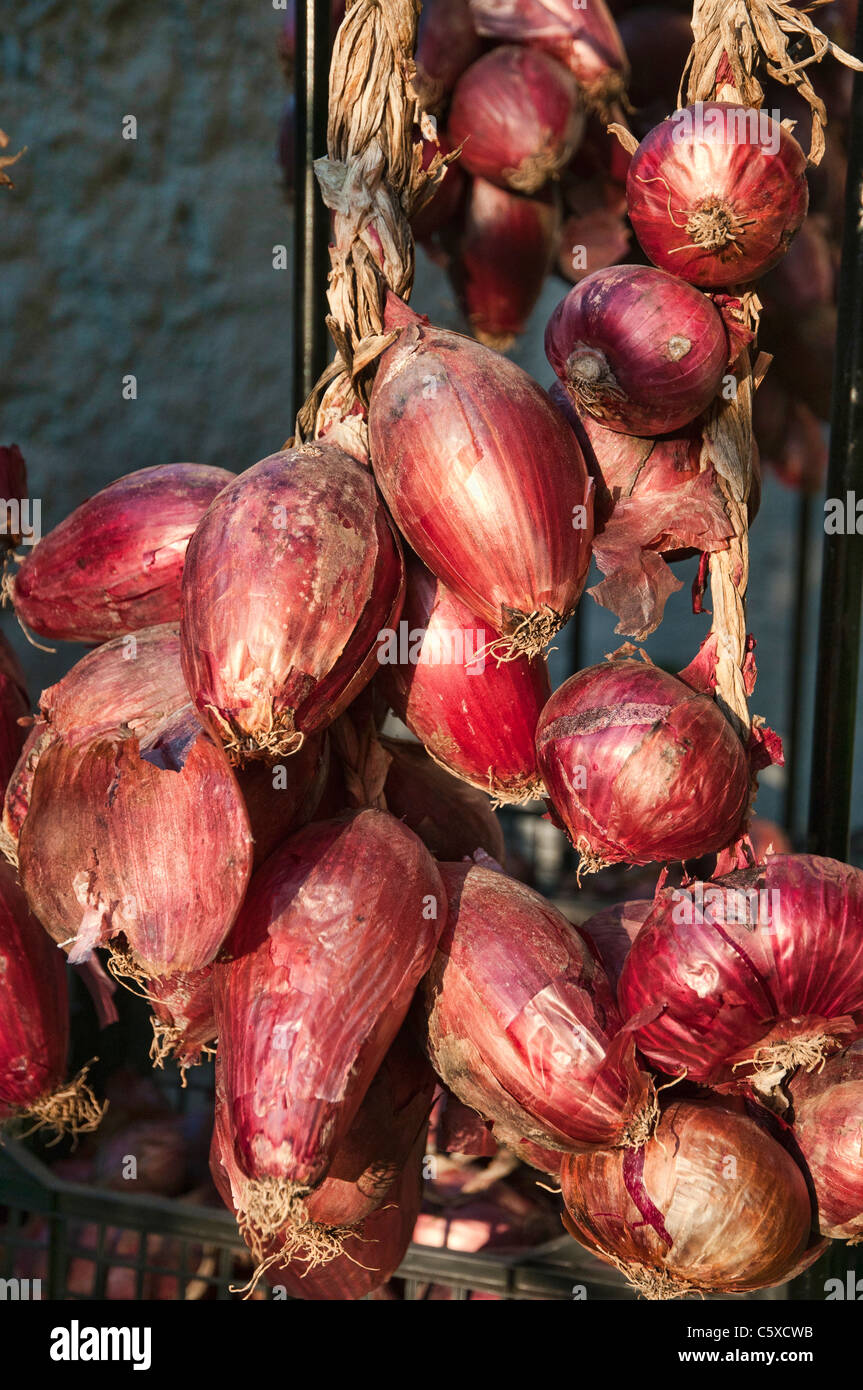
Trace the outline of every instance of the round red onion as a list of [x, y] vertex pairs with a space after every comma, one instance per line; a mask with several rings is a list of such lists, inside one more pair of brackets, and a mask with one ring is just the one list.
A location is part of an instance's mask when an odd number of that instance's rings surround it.
[[46, 637], [94, 644], [148, 626], [178, 619], [181, 579], [188, 540], [213, 499], [235, 475], [225, 470], [186, 462], [148, 468], [124, 476], [83, 503], [29, 552], [14, 577], [4, 586], [19, 618], [30, 629]]
[[658, 269], [639, 266], [617, 266], [595, 272], [576, 285], [556, 308], [546, 329], [545, 352], [556, 374], [571, 391], [580, 409], [596, 417], [609, 429], [637, 435], [655, 435], [681, 429], [704, 411], [718, 393], [728, 361], [729, 341], [722, 317], [709, 299], [692, 286]]
[[370, 400], [369, 429], [374, 472], [397, 524], [421, 559], [467, 607], [507, 638], [508, 654], [537, 655], [573, 612], [587, 575], [592, 531], [592, 488], [576, 441], [543, 390], [519, 367], [469, 338], [428, 326], [391, 296], [387, 309], [388, 326], [404, 325], [398, 339], [382, 357]]
[[650, 1079], [636, 1065], [631, 1041], [622, 1033], [612, 990], [592, 952], [570, 923], [540, 895], [504, 875], [477, 866], [443, 865], [441, 871], [449, 896], [449, 919], [423, 987], [427, 1016], [429, 1057], [445, 1085], [465, 1104], [506, 1131], [544, 1147], [564, 1150], [642, 1142], [654, 1114]]
[[823, 1247], [808, 1250], [812, 1212], [804, 1176], [792, 1158], [753, 1118], [719, 1103], [681, 1101], [667, 1106], [654, 1136], [639, 1150], [611, 1150], [563, 1158], [561, 1179], [568, 1216], [566, 1228], [587, 1249], [620, 1269], [645, 1298], [660, 1299], [695, 1293], [743, 1293], [783, 1283], [811, 1263]]
[[376, 668], [374, 644], [378, 631], [397, 620], [402, 601], [403, 567], [399, 545], [368, 470], [333, 444], [317, 443], [273, 454], [242, 474], [211, 506], [191, 541], [182, 594], [181, 637], [183, 672], [198, 709], [219, 731], [233, 760], [262, 757], [275, 761], [298, 750], [305, 736], [329, 724], [370, 680]]
[[543, 795], [536, 762], [535, 734], [538, 718], [551, 693], [545, 658], [541, 656], [498, 663], [483, 654], [488, 646], [501, 640], [498, 631], [488, 628], [415, 558], [408, 564], [405, 605], [399, 633], [377, 650], [382, 666], [380, 681], [393, 709], [434, 758], [458, 776], [502, 802], [523, 802]]
[[486, 796], [439, 766], [420, 745], [401, 740], [385, 738], [380, 741], [392, 760], [386, 778], [384, 793], [389, 811], [416, 833], [433, 855], [438, 859], [458, 861], [481, 849], [501, 863], [505, 855], [503, 832]]
[[637, 899], [603, 909], [581, 924], [580, 929], [595, 947], [600, 961], [612, 985], [616, 990], [623, 966], [638, 932], [653, 908], [653, 901], [649, 899]]
[[863, 1045], [857, 1044], [828, 1061], [821, 1071], [797, 1073], [788, 1087], [793, 1105], [793, 1137], [814, 1190], [818, 1228], [822, 1235], [856, 1244], [863, 1240]]
[[504, 39], [532, 45], [549, 51], [574, 74], [591, 105], [603, 110], [623, 94], [628, 71], [627, 59], [618, 30], [604, 0], [591, 0], [583, 5], [573, 4], [573, 0], [470, 0], [471, 12], [479, 33], [499, 40]]
[[584, 116], [577, 82], [561, 64], [542, 52], [511, 45], [499, 46], [473, 63], [461, 77], [454, 92], [447, 131], [454, 146], [463, 145], [461, 164], [470, 173], [520, 193], [534, 194], [568, 163], [584, 132]]
[[416, 72], [411, 82], [423, 109], [434, 114], [441, 110], [459, 77], [482, 52], [483, 46], [474, 26], [467, 0], [425, 0], [420, 13], [415, 58]]
[[580, 854], [582, 869], [591, 872], [616, 861], [636, 865], [659, 861], [688, 859], [725, 848], [742, 828], [749, 797], [749, 769], [743, 745], [715, 702], [657, 667], [635, 660], [618, 658], [587, 669], [568, 679], [553, 695], [541, 715], [537, 731], [538, 764], [552, 805]]

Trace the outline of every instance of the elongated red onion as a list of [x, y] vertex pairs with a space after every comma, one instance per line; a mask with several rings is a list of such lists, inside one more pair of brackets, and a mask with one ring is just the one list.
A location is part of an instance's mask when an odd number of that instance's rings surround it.
[[592, 488], [576, 441], [543, 390], [519, 367], [466, 337], [426, 325], [393, 296], [387, 302], [387, 325], [404, 325], [398, 339], [384, 354], [374, 383], [369, 413], [369, 429], [374, 473], [397, 524], [421, 559], [464, 604], [508, 639], [508, 654], [536, 655], [573, 612], [587, 575], [593, 523]]
[[463, 145], [461, 164], [469, 173], [520, 193], [534, 194], [569, 162], [584, 131], [584, 115], [577, 82], [561, 64], [542, 52], [506, 44], [482, 56], [467, 69], [454, 90], [447, 131], [454, 146]]
[[27, 730], [18, 722], [31, 714], [24, 672], [12, 648], [5, 637], [0, 634], [0, 785], [6, 787], [19, 759], [27, 737]]
[[11, 867], [0, 860], [0, 1121], [16, 1116], [26, 1116], [37, 1125], [63, 1132], [86, 1132], [97, 1128], [102, 1111], [83, 1081], [83, 1072], [71, 1084], [64, 1083], [69, 1035], [65, 960], [32, 914]]
[[198, 710], [218, 729], [234, 761], [263, 756], [273, 761], [297, 751], [305, 736], [329, 724], [370, 680], [376, 668], [374, 645], [378, 631], [398, 619], [402, 599], [403, 566], [398, 542], [368, 471], [336, 446], [320, 442], [273, 454], [242, 474], [209, 508], [190, 545], [182, 595], [181, 638], [183, 671]]
[[593, 953], [567, 920], [537, 893], [505, 875], [475, 866], [443, 865], [441, 871], [449, 896], [449, 920], [423, 987], [428, 1027], [428, 1054], [445, 1085], [464, 1103], [508, 1132], [544, 1147], [565, 1150], [642, 1142], [654, 1115], [651, 1081], [637, 1066], [631, 1040], [619, 1032], [620, 1021], [611, 987]]
[[226, 470], [190, 463], [150, 467], [124, 476], [84, 502], [27, 554], [15, 576], [3, 586], [21, 622], [46, 637], [95, 644], [124, 633], [178, 619], [182, 570], [188, 541], [213, 499], [235, 476]]
[[561, 1180], [568, 1216], [563, 1219], [572, 1236], [601, 1259], [618, 1267], [645, 1298], [662, 1299], [694, 1293], [743, 1293], [783, 1283], [811, 1263], [823, 1247], [809, 1248], [812, 1209], [803, 1174], [792, 1158], [753, 1118], [719, 1103], [682, 1101], [668, 1105], [652, 1138], [639, 1150], [612, 1150], [563, 1158]]
[[627, 181], [628, 213], [638, 240], [653, 263], [693, 284], [714, 289], [751, 282], [780, 262], [807, 213], [806, 156], [795, 138], [763, 109], [706, 101], [683, 109], [660, 123], [642, 140], [630, 163]]
[[611, 863], [647, 864], [653, 861], [682, 860], [725, 848], [742, 826], [749, 797], [749, 771], [744, 747], [714, 701], [659, 668], [636, 660], [618, 659], [595, 665], [571, 677], [554, 693], [542, 713], [537, 730], [538, 763], [550, 802], [581, 857], [582, 869], [591, 872]]
[[557, 245], [560, 225], [560, 212], [556, 190], [546, 189], [531, 197], [499, 187], [483, 178], [474, 178], [468, 193], [464, 223], [453, 260], [453, 276], [461, 303], [475, 337], [484, 344], [505, 353], [523, 330], [538, 300]]
[[579, 408], [601, 421], [607, 428], [630, 434], [650, 436], [682, 429], [706, 409], [718, 392], [729, 356], [728, 335], [720, 314], [708, 298], [690, 285], [653, 267], [617, 266], [595, 272], [579, 282], [556, 308], [546, 329], [545, 350], [551, 366], [573, 395]]
[[603, 0], [590, 0], [584, 5], [569, 0], [470, 0], [471, 12], [479, 34], [497, 39], [513, 40], [549, 51], [574, 74], [591, 105], [603, 110], [623, 94], [628, 71], [626, 54], [613, 18]]
[[795, 1073], [788, 1088], [793, 1106], [793, 1137], [814, 1191], [818, 1228], [823, 1236], [858, 1243], [863, 1237], [863, 1044], [856, 1044], [828, 1061], [820, 1071]]
[[537, 721], [551, 693], [545, 658], [539, 656], [529, 660], [523, 657], [498, 664], [484, 650], [501, 639], [498, 631], [487, 627], [415, 558], [408, 564], [405, 605], [399, 632], [377, 652], [382, 665], [380, 682], [396, 714], [423, 743], [430, 755], [460, 777], [503, 802], [521, 802], [542, 796], [542, 784], [537, 770], [535, 741]]
[[637, 899], [603, 909], [580, 925], [580, 929], [594, 946], [601, 963], [612, 985], [616, 989], [623, 966], [635, 937], [652, 910], [653, 904], [652, 899]]
[[[235, 928], [216, 966], [215, 1004], [224, 1092], [235, 1155], [246, 1182], [239, 1203], [243, 1228], [261, 1259], [264, 1243], [273, 1236], [311, 1244], [302, 1198], [323, 1180], [408, 1009], [417, 984], [427, 968], [446, 917], [446, 901], [438, 870], [419, 838], [387, 813], [370, 808], [333, 821], [311, 825], [278, 848], [254, 877]], [[332, 1257], [338, 1248], [325, 1241], [321, 1254]]]
[[863, 872], [830, 859], [804, 855], [772, 855], [762, 864], [709, 882], [661, 892], [626, 961], [618, 990], [621, 1011], [634, 1025], [640, 1050], [661, 1069], [707, 1083], [728, 1083], [748, 1077], [764, 1093], [774, 1090], [791, 1067], [813, 1067], [863, 1032]]
[[224, 754], [188, 704], [178, 712], [149, 720], [136, 730], [112, 731], [80, 743], [59, 737], [41, 753], [32, 783], [27, 814], [19, 834], [18, 853], [22, 885], [35, 914], [73, 962], [87, 959], [92, 949], [122, 934], [145, 977], [198, 970], [214, 958], [238, 911], [251, 872], [252, 846], [248, 818], [238, 786]]
[[392, 760], [386, 778], [384, 792], [388, 810], [416, 833], [436, 859], [459, 860], [481, 849], [502, 863], [505, 855], [503, 832], [487, 797], [438, 765], [419, 744], [386, 738], [380, 741]]
[[483, 45], [476, 31], [470, 12], [468, 0], [427, 0], [422, 6], [419, 20], [415, 58], [416, 72], [411, 82], [423, 109], [432, 113], [440, 112], [460, 76], [481, 53]]

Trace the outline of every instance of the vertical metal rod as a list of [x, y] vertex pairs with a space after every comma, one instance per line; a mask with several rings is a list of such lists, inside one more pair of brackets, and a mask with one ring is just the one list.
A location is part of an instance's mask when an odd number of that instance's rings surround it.
[[329, 214], [320, 195], [313, 170], [313, 161], [326, 153], [329, 69], [332, 41], [329, 0], [296, 0], [297, 14], [295, 89], [296, 93], [296, 174], [294, 239], [293, 414], [300, 408], [329, 361], [329, 337], [325, 326], [327, 273], [329, 269], [328, 245], [330, 230]]
[[805, 702], [804, 680], [806, 664], [808, 629], [807, 617], [813, 501], [808, 492], [802, 491], [797, 498], [797, 527], [796, 544], [792, 553], [792, 564], [797, 566], [794, 576], [794, 599], [790, 680], [790, 704], [786, 756], [786, 789], [784, 813], [785, 826], [792, 838], [796, 830], [801, 783], [799, 766], [802, 741], [802, 715]]
[[[846, 860], [849, 848], [855, 721], [858, 682], [863, 580], [863, 538], [854, 527], [856, 517], [851, 494], [863, 500], [863, 200], [863, 77], [855, 74], [851, 112], [843, 246], [838, 295], [838, 323], [827, 490], [827, 497], [848, 500], [850, 523], [845, 534], [825, 535], [816, 680], [813, 757], [809, 822], [809, 846], [812, 851]], [[863, 7], [858, 14], [855, 55], [863, 54]]]

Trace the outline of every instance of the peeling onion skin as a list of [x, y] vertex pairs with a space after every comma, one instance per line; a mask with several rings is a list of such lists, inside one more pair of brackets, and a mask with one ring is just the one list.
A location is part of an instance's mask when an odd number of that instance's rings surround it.
[[593, 272], [574, 286], [553, 312], [545, 332], [545, 351], [551, 367], [573, 394], [580, 409], [596, 417], [606, 428], [638, 436], [653, 436], [681, 429], [706, 410], [719, 392], [728, 361], [729, 343], [723, 319], [711, 301], [696, 288], [659, 269], [640, 266], [615, 266]]
[[58, 1090], [64, 1079], [68, 1041], [68, 1004], [65, 959], [32, 914], [11, 867], [0, 860], [0, 1040], [0, 1121]]
[[403, 740], [384, 738], [380, 742], [392, 758], [384, 789], [388, 810], [417, 834], [436, 859], [460, 860], [480, 849], [502, 864], [506, 853], [503, 831], [487, 797], [437, 764], [420, 745]]
[[141, 969], [148, 977], [201, 969], [214, 958], [237, 914], [251, 872], [252, 844], [248, 819], [239, 788], [225, 756], [188, 705], [179, 714], [150, 724], [136, 736], [103, 735], [78, 746], [60, 738], [42, 753], [32, 784], [29, 806], [18, 844], [21, 883], [33, 910], [55, 941], [68, 947], [71, 962], [86, 959], [92, 949], [122, 932]]
[[598, 664], [574, 675], [555, 691], [542, 713], [537, 730], [538, 761], [551, 809], [590, 869], [617, 862], [635, 865], [694, 858], [726, 847], [741, 829], [749, 800], [748, 761], [741, 742], [715, 702], [659, 668], [637, 660], [619, 659]]
[[[442, 584], [415, 557], [408, 562], [404, 617], [409, 634], [425, 634], [410, 642], [409, 656], [416, 647], [418, 660], [382, 665], [379, 681], [394, 711], [434, 758], [457, 776], [505, 803], [542, 795], [534, 742], [539, 716], [551, 693], [546, 660], [541, 656], [497, 663], [491, 654], [477, 661], [474, 655], [501, 637]], [[460, 651], [468, 660], [454, 660]]]
[[[698, 134], [682, 135], [684, 116], [678, 112], [652, 129], [632, 156], [626, 183], [629, 216], [641, 246], [655, 265], [701, 288], [717, 289], [751, 283], [779, 263], [804, 220], [808, 205], [805, 155], [796, 138], [764, 112], [758, 112], [759, 139], [750, 140], [748, 132], [753, 112], [747, 107], [715, 102], [702, 102], [703, 126]], [[737, 138], [737, 126], [743, 122], [743, 138]], [[693, 107], [686, 107], [687, 117], [693, 121]], [[760, 143], [761, 125], [767, 140]]]
[[[640, 931], [622, 971], [618, 994], [622, 1014], [630, 1020], [647, 1015], [635, 1034], [639, 1048], [652, 1063], [672, 1075], [687, 1069], [688, 1079], [709, 1084], [744, 1083], [754, 1068], [743, 1065], [760, 1049], [823, 1036], [825, 1056], [863, 1033], [863, 872], [830, 859], [804, 855], [773, 855], [762, 865], [684, 890], [665, 890], [657, 896], [653, 912]], [[732, 895], [749, 892], [770, 895], [751, 900], [750, 917], [759, 916], [755, 927], [732, 919], [745, 915], [743, 899]], [[765, 1066], [772, 1054], [761, 1053]], [[782, 1053], [772, 1053], [781, 1066]]]
[[548, 619], [541, 640], [530, 640], [537, 653], [573, 612], [588, 573], [593, 525], [593, 486], [574, 436], [545, 393], [521, 368], [471, 339], [424, 323], [393, 296], [387, 297], [387, 327], [402, 326], [399, 338], [384, 354], [373, 387], [369, 415], [372, 467], [393, 517], [419, 558], [472, 611], [509, 639], [533, 613]]
[[124, 476], [83, 503], [29, 552], [11, 582], [11, 597], [18, 618], [34, 632], [53, 639], [95, 644], [142, 628], [175, 620], [179, 617], [180, 587], [186, 549], [191, 536], [213, 499], [235, 475], [225, 470], [192, 463], [153, 466]]
[[237, 762], [251, 756], [282, 757], [298, 750], [302, 738], [327, 726], [367, 684], [377, 669], [375, 650], [378, 630], [397, 621], [403, 595], [403, 565], [399, 544], [368, 470], [336, 446], [321, 442], [271, 455], [245, 472], [213, 502], [190, 543], [182, 597], [181, 642], [183, 671], [196, 707], [224, 739]]
[[647, 1297], [670, 1298], [688, 1293], [744, 1293], [781, 1284], [801, 1271], [821, 1253], [822, 1246], [810, 1247], [811, 1204], [803, 1174], [788, 1153], [750, 1117], [715, 1102], [680, 1102], [668, 1104], [655, 1134], [643, 1149], [565, 1156], [560, 1169], [567, 1214], [563, 1223], [578, 1241], [607, 1263], [618, 1264]]
[[[418, 982], [427, 969], [446, 916], [446, 898], [437, 868], [419, 838], [387, 813], [367, 808], [334, 821], [312, 824], [283, 844], [254, 877], [237, 924], [216, 966], [215, 998], [222, 1072], [237, 1162], [249, 1179], [275, 1178], [310, 1187], [320, 1183], [409, 1007]], [[433, 901], [436, 919], [423, 916]]]
[[815, 1193], [818, 1228], [823, 1236], [856, 1242], [863, 1238], [863, 1045], [857, 1043], [843, 1053], [829, 1060], [820, 1072], [797, 1072], [787, 1088], [793, 1104], [793, 1137]]
[[524, 1139], [544, 1149], [572, 1150], [624, 1142], [629, 1124], [640, 1116], [652, 1095], [649, 1079], [635, 1064], [632, 1044], [619, 1032], [620, 1020], [611, 986], [593, 953], [571, 924], [537, 893], [505, 875], [481, 867], [449, 864], [440, 867], [449, 895], [449, 920], [423, 987], [430, 1060], [444, 1083], [463, 1103], [494, 1124], [494, 1134], [508, 1144]]

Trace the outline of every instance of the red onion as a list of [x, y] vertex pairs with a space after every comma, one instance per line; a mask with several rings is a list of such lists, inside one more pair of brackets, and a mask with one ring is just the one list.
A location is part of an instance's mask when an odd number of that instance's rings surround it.
[[623, 966], [638, 932], [652, 910], [653, 902], [649, 899], [637, 899], [603, 909], [581, 924], [580, 929], [595, 948], [599, 959], [612, 985], [616, 989]]
[[415, 58], [416, 72], [411, 82], [424, 111], [436, 113], [442, 109], [457, 80], [482, 51], [483, 46], [472, 21], [468, 0], [425, 0], [420, 13]]
[[833, 301], [836, 287], [835, 249], [831, 243], [829, 221], [824, 214], [810, 214], [803, 223], [784, 257], [759, 287], [759, 297], [770, 315], [792, 323], [799, 314], [805, 314]]
[[124, 476], [83, 503], [32, 549], [5, 588], [19, 619], [32, 630], [47, 637], [93, 644], [149, 626], [178, 619], [181, 578], [188, 541], [214, 497], [233, 479], [233, 473], [188, 462], [147, 468]]
[[573, 288], [555, 310], [546, 329], [545, 350], [552, 368], [572, 393], [580, 409], [596, 417], [609, 429], [637, 435], [655, 435], [681, 429], [704, 411], [718, 393], [729, 356], [728, 335], [719, 311], [703, 293], [663, 271], [641, 266], [618, 266], [595, 272]]
[[569, 216], [563, 225], [558, 244], [557, 264], [559, 272], [564, 278], [576, 283], [598, 270], [622, 260], [628, 255], [630, 247], [630, 232], [622, 216], [612, 210], [600, 208], [579, 216]]
[[462, 1101], [490, 1121], [543, 1147], [565, 1150], [642, 1142], [653, 1117], [651, 1081], [636, 1066], [631, 1041], [618, 1032], [620, 1022], [610, 984], [585, 942], [558, 911], [535, 892], [505, 875], [475, 866], [443, 865], [440, 869], [449, 894], [449, 919], [423, 987], [427, 1014], [429, 1057], [446, 1086]]
[[767, 465], [773, 469], [785, 486], [811, 494], [819, 492], [823, 486], [827, 468], [828, 454], [825, 433], [818, 419], [806, 404], [793, 398], [771, 372], [756, 392], [754, 404], [754, 428], [761, 445]]
[[553, 54], [574, 74], [591, 104], [603, 109], [622, 95], [628, 71], [626, 56], [617, 28], [604, 0], [591, 0], [584, 5], [568, 0], [470, 0], [471, 10], [478, 32], [496, 39], [512, 40], [537, 46]]
[[[235, 1157], [245, 1179], [239, 1202], [242, 1227], [260, 1259], [267, 1239], [278, 1237], [312, 1245], [302, 1198], [323, 1180], [406, 1013], [418, 981], [427, 969], [447, 911], [439, 872], [419, 839], [387, 813], [368, 808], [335, 821], [310, 825], [276, 850], [254, 877], [234, 931], [216, 967], [215, 1004], [224, 1092]], [[324, 1240], [322, 1254], [332, 1256], [338, 1246]]]
[[617, 1266], [646, 1299], [665, 1299], [694, 1293], [733, 1294], [780, 1285], [807, 1266], [823, 1247], [808, 1250], [812, 1212], [804, 1176], [791, 1157], [753, 1118], [718, 1103], [681, 1101], [667, 1106], [654, 1136], [639, 1150], [614, 1150], [564, 1157], [561, 1172], [567, 1229], [579, 1242], [607, 1263]]
[[[156, 1118], [141, 1118], [125, 1124], [102, 1143], [96, 1153], [92, 1182], [94, 1186], [134, 1193], [150, 1193], [170, 1197], [177, 1196], [187, 1185], [187, 1155], [182, 1116], [171, 1114]], [[127, 1162], [129, 1155], [135, 1158], [135, 1176], [129, 1177]]]
[[774, 371], [796, 401], [807, 406], [821, 420], [827, 421], [830, 417], [837, 323], [837, 308], [835, 304], [824, 304], [795, 316], [793, 320], [773, 323], [764, 318], [768, 330], [764, 336], [765, 348], [774, 354]]
[[635, 151], [628, 170], [627, 193], [630, 220], [641, 245], [654, 264], [696, 285], [715, 289], [754, 281], [780, 261], [805, 217], [808, 205], [806, 157], [796, 139], [764, 110], [709, 101], [688, 107], [655, 126]]
[[858, 1042], [814, 1073], [798, 1072], [790, 1083], [789, 1090], [793, 1106], [793, 1137], [814, 1190], [818, 1228], [822, 1235], [858, 1244], [863, 1237], [863, 1046]]
[[454, 277], [461, 303], [475, 337], [481, 342], [504, 353], [523, 330], [537, 302], [556, 248], [560, 224], [559, 204], [551, 189], [530, 197], [501, 188], [481, 177], [471, 182], [464, 224], [453, 263]]
[[387, 308], [387, 326], [404, 325], [397, 341], [384, 353], [374, 384], [368, 417], [374, 472], [398, 526], [421, 559], [469, 609], [508, 639], [506, 654], [537, 655], [574, 610], [586, 576], [592, 530], [592, 491], [577, 443], [544, 392], [520, 367], [466, 337], [427, 326], [391, 296]]
[[4, 788], [8, 783], [21, 753], [27, 737], [26, 730], [18, 721], [28, 719], [30, 708], [24, 673], [12, 648], [5, 637], [0, 634], [0, 782]]
[[505, 854], [503, 832], [486, 796], [450, 774], [430, 757], [421, 746], [404, 740], [382, 739], [382, 745], [392, 759], [383, 791], [389, 811], [414, 831], [437, 859], [460, 860], [481, 848], [495, 860], [502, 861]]
[[[396, 714], [422, 742], [433, 758], [467, 781], [503, 802], [523, 802], [543, 795], [537, 770], [535, 740], [537, 721], [551, 691], [544, 657], [498, 663], [482, 654], [489, 644], [500, 641], [500, 634], [484, 624], [416, 559], [409, 563], [405, 603], [400, 631], [377, 652], [382, 665], [381, 684]], [[388, 665], [387, 656], [399, 658]]]
[[748, 761], [740, 740], [714, 701], [659, 668], [636, 660], [616, 659], [587, 669], [570, 678], [554, 693], [540, 717], [537, 733], [538, 763], [551, 803], [580, 855], [582, 870], [592, 872], [611, 863], [645, 864], [654, 861], [683, 860], [725, 848], [742, 826], [749, 799]]
[[461, 163], [468, 172], [520, 193], [534, 194], [566, 165], [578, 145], [584, 130], [584, 116], [577, 82], [565, 68], [548, 55], [528, 48], [506, 45], [494, 49], [472, 64], [460, 79], [454, 92], [447, 131], [454, 146], [463, 145]]
[[863, 872], [829, 859], [803, 855], [773, 855], [762, 865], [735, 872], [714, 881], [661, 892], [628, 957], [618, 988], [621, 1010], [634, 1027], [640, 1050], [662, 1070], [705, 1083], [728, 1083], [750, 1076], [760, 1092], [770, 1093], [790, 1067], [820, 1065], [827, 1056], [863, 1033], [863, 937]]
[[379, 629], [397, 620], [402, 598], [403, 568], [399, 545], [368, 471], [333, 444], [317, 443], [273, 454], [242, 474], [211, 506], [191, 542], [182, 593], [181, 635], [183, 672], [198, 709], [217, 727], [233, 760], [262, 756], [274, 761], [297, 751], [305, 736], [330, 723], [368, 682], [376, 669], [374, 642]]

